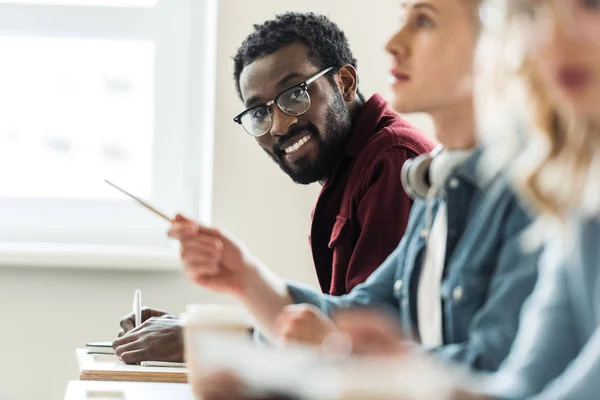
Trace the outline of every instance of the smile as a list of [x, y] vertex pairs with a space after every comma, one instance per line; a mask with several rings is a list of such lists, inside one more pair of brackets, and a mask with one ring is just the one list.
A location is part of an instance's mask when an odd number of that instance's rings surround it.
[[304, 144], [308, 142], [311, 138], [309, 134], [306, 135], [294, 143], [290, 145], [283, 149], [284, 153], [288, 155], [297, 152]]

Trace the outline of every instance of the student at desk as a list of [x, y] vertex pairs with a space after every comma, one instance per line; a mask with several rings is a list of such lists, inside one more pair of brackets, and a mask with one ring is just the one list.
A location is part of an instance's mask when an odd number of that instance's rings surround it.
[[[529, 227], [530, 219], [515, 197], [504, 173], [500, 171], [485, 179], [476, 172], [481, 155], [476, 145], [472, 87], [474, 51], [480, 28], [478, 8], [480, 1], [462, 0], [403, 1], [401, 13], [405, 22], [388, 43], [387, 49], [393, 58], [394, 109], [400, 112], [428, 112], [436, 123], [437, 139], [446, 147], [442, 152], [415, 160], [405, 176], [410, 190], [419, 197], [413, 206], [406, 234], [395, 251], [367, 280], [346, 295], [338, 297], [325, 295], [299, 284], [285, 282], [277, 277], [245, 248], [218, 230], [205, 227], [178, 215], [169, 235], [181, 241], [182, 257], [188, 278], [205, 287], [231, 293], [252, 312], [267, 333], [318, 344], [337, 327], [327, 318], [340, 309], [361, 306], [383, 307], [392, 310], [402, 323], [405, 335], [415, 341], [419, 347], [430, 349], [440, 360], [457, 362], [476, 370], [495, 371], [508, 353], [517, 330], [521, 306], [533, 288], [537, 275], [536, 261], [539, 253], [524, 253], [521, 248], [522, 235]], [[315, 306], [290, 310], [284, 307], [296, 303], [308, 303]]]
[[[395, 248], [405, 231], [412, 202], [402, 187], [399, 172], [405, 161], [434, 148], [432, 142], [388, 108], [385, 100], [377, 94], [365, 101], [359, 90], [356, 63], [343, 32], [327, 18], [310, 13], [287, 13], [255, 26], [254, 30], [241, 45], [234, 60], [234, 78], [239, 95], [247, 108], [234, 118], [292, 180], [301, 184], [320, 182], [323, 186], [313, 211], [310, 243], [321, 290], [334, 296], [345, 294], [364, 281]], [[133, 331], [133, 315], [122, 318], [120, 337], [114, 343], [115, 352], [128, 364], [150, 359], [158, 361], [181, 361], [183, 357], [181, 329], [175, 317], [163, 311], [146, 309], [143, 313], [143, 324]]]

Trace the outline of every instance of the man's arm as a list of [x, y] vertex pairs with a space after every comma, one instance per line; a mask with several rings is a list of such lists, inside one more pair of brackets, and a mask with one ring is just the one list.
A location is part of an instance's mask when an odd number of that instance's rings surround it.
[[276, 317], [285, 306], [295, 303], [312, 303], [326, 311], [333, 307], [349, 307], [361, 305], [383, 305], [393, 303], [393, 280], [397, 266], [404, 251], [403, 239], [398, 248], [366, 282], [353, 290], [352, 294], [338, 298], [322, 295], [302, 285], [286, 284], [256, 258], [252, 256], [243, 244], [219, 230], [203, 226], [178, 214], [169, 232], [169, 236], [180, 241], [181, 255], [187, 277], [195, 283], [212, 290], [230, 293], [238, 299], [254, 317], [261, 328], [268, 334], [272, 334]]
[[268, 333], [272, 333], [273, 322], [283, 307], [293, 303], [287, 289], [285, 283], [257, 259], [250, 254], [245, 245], [227, 234], [217, 229], [204, 226], [179, 214], [175, 218], [172, 226], [168, 233], [169, 237], [176, 239], [180, 242], [180, 253], [186, 275], [189, 279], [197, 284], [213, 291], [229, 293], [238, 299], [254, 317], [261, 328]]
[[395, 273], [398, 267], [398, 263], [402, 262], [405, 252], [406, 238], [403, 238], [397, 248], [369, 278], [363, 283], [355, 287], [349, 294], [341, 296], [334, 296], [322, 294], [311, 287], [302, 284], [289, 282], [287, 284], [287, 288], [293, 302], [298, 304], [305, 303], [314, 305], [330, 317], [337, 309], [368, 306], [373, 307], [389, 308], [395, 301], [393, 290]]

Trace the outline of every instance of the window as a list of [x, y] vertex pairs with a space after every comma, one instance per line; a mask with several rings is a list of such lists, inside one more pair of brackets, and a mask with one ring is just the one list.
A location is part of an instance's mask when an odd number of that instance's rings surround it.
[[158, 0], [0, 0], [0, 3], [28, 4], [47, 5], [59, 5], [82, 6], [91, 6], [114, 7], [152, 7], [156, 5]]
[[170, 0], [0, 0], [0, 151], [0, 264], [6, 264], [128, 266], [155, 268], [176, 267], [176, 250], [165, 237], [166, 224], [103, 182], [106, 177], [169, 214], [180, 210], [204, 221], [209, 221], [212, 171], [212, 136], [215, 64], [216, 1]]

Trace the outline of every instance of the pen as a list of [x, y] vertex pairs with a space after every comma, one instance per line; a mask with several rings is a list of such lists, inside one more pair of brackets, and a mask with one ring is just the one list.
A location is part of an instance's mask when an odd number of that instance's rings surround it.
[[134, 295], [133, 306], [133, 310], [135, 321], [134, 320], [135, 326], [136, 327], [138, 327], [141, 323], [142, 316], [141, 315], [141, 292], [139, 289], [135, 291]]

